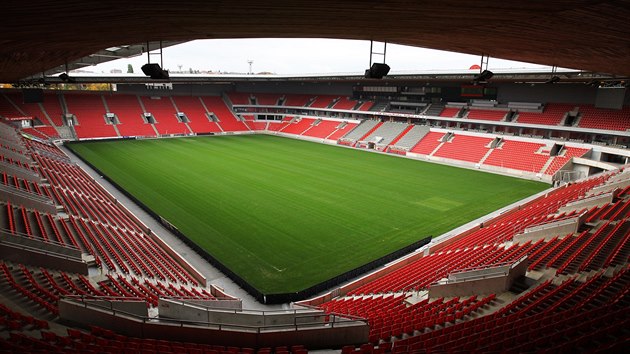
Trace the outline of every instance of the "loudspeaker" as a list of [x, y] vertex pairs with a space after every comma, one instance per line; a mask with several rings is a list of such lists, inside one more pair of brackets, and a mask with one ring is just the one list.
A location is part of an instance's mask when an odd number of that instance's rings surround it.
[[486, 81], [492, 78], [494, 74], [489, 70], [485, 70], [476, 76], [474, 80], [477, 81]]
[[160, 80], [164, 80], [169, 79], [169, 74], [166, 70], [162, 70], [159, 64], [155, 63], [149, 63], [142, 66], [141, 69], [145, 75], [150, 77], [152, 79]]
[[373, 63], [370, 69], [365, 70], [365, 78], [381, 79], [389, 73], [390, 69], [390, 68], [387, 64], [383, 63]]

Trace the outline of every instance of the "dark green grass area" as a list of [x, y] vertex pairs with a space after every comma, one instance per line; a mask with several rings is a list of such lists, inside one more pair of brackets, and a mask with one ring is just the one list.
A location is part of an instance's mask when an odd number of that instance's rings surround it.
[[436, 236], [497, 209], [547, 188], [546, 184], [464, 169], [272, 136], [254, 135], [130, 141], [97, 142], [69, 145], [73, 150], [154, 211], [175, 225], [179, 230], [260, 291], [266, 294], [299, 291], [353, 269], [428, 236]]

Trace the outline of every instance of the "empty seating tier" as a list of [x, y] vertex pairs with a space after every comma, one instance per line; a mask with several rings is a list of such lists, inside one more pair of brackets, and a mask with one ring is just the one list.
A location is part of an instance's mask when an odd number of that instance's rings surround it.
[[538, 153], [545, 145], [544, 144], [510, 140], [504, 140], [502, 144], [491, 152], [489, 156], [483, 163], [488, 165], [525, 171], [533, 173], [539, 173], [551, 156]]
[[218, 119], [218, 123], [221, 127], [223, 131], [249, 131], [248, 127], [234, 115], [232, 111], [228, 108], [222, 98], [217, 96], [203, 96], [201, 98], [206, 107], [209, 112], [214, 114]]
[[473, 109], [475, 108], [469, 110], [467, 117], [469, 119], [485, 120], [494, 121], [502, 121], [507, 113], [506, 111], [496, 110]]
[[574, 108], [575, 105], [567, 104], [550, 103], [544, 106], [543, 112], [539, 113], [535, 112], [523, 112], [519, 111], [517, 121], [520, 123], [534, 124], [547, 125], [559, 125], [566, 114]]
[[438, 147], [442, 143], [441, 140], [445, 134], [438, 132], [430, 132], [424, 136], [410, 151], [410, 152], [419, 154], [428, 155]]
[[285, 133], [291, 134], [300, 135], [310, 128], [315, 121], [315, 119], [307, 118], [302, 118], [300, 119], [295, 121], [290, 124], [283, 129], [282, 132]]
[[112, 124], [107, 122], [105, 117], [106, 111], [101, 95], [86, 94], [80, 95], [65, 95], [65, 99], [68, 109], [68, 113], [73, 114], [77, 118], [78, 124], [74, 126], [75, 132], [79, 138], [108, 137], [116, 137], [118, 136]]
[[625, 106], [619, 110], [596, 108], [591, 105], [587, 105], [583, 106], [580, 106], [579, 111], [581, 113], [578, 124], [579, 127], [588, 128], [608, 130], [614, 130], [625, 131], [630, 129], [630, 106]]
[[478, 163], [486, 154], [489, 150], [488, 146], [493, 140], [492, 138], [488, 138], [472, 136], [460, 135], [456, 134], [451, 140], [443, 144], [436, 152], [433, 156], [453, 159], [475, 163]]
[[[339, 126], [346, 124], [340, 121], [326, 120], [320, 120], [317, 124], [306, 131], [301, 135], [307, 136], [325, 139], [329, 137], [331, 134], [337, 130]], [[286, 128], [285, 130], [282, 132], [286, 132]]]
[[208, 119], [207, 112], [200, 98], [201, 97], [181, 96], [173, 96], [173, 100], [177, 106], [178, 110], [184, 113], [189, 120], [188, 124], [195, 133], [212, 133], [221, 132], [221, 130], [217, 124]]
[[452, 118], [454, 117], [460, 112], [461, 108], [445, 108], [440, 112], [439, 116], [442, 117], [447, 117]]
[[316, 108], [331, 108], [335, 99], [336, 99], [340, 96], [330, 95], [318, 95], [312, 102], [309, 106], [309, 107]]
[[160, 134], [183, 134], [188, 135], [190, 131], [185, 123], [180, 122], [177, 118], [177, 112], [170, 97], [154, 97], [140, 96], [142, 102], [144, 106], [145, 111], [151, 113], [155, 119], [156, 123], [154, 125]]

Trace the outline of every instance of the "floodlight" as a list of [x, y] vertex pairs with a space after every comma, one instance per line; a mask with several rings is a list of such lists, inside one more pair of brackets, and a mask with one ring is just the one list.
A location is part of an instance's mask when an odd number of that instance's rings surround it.
[[162, 69], [159, 64], [155, 63], [149, 63], [142, 66], [141, 69], [145, 75], [150, 77], [151, 79], [158, 80], [167, 80], [169, 79], [169, 75], [168, 71]]
[[390, 68], [387, 64], [383, 63], [373, 63], [371, 67], [371, 68], [365, 70], [365, 78], [380, 79], [381, 79], [389, 73], [390, 69]]

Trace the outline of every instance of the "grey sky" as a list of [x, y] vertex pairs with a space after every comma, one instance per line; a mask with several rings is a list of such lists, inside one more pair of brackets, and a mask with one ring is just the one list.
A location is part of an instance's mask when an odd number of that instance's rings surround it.
[[[253, 73], [270, 72], [281, 74], [334, 73], [361, 72], [369, 66], [370, 41], [327, 39], [217, 39], [215, 40], [198, 40], [171, 47], [165, 49], [163, 54], [164, 68], [174, 71], [189, 69], [247, 73], [249, 69], [248, 60], [253, 60]], [[460, 69], [464, 70], [481, 61], [479, 56], [389, 44], [387, 48], [386, 62], [394, 71], [455, 70]], [[114, 68], [126, 71], [128, 64], [132, 64], [136, 73], [147, 61], [146, 55], [139, 57], [114, 61], [85, 69], [90, 71], [107, 73]], [[548, 68], [545, 66], [497, 59], [490, 57], [489, 69], [527, 68]], [[382, 52], [382, 43], [374, 43], [374, 52]], [[160, 57], [152, 55], [151, 62], [158, 62]], [[381, 61], [381, 56], [375, 56], [375, 61]]]

